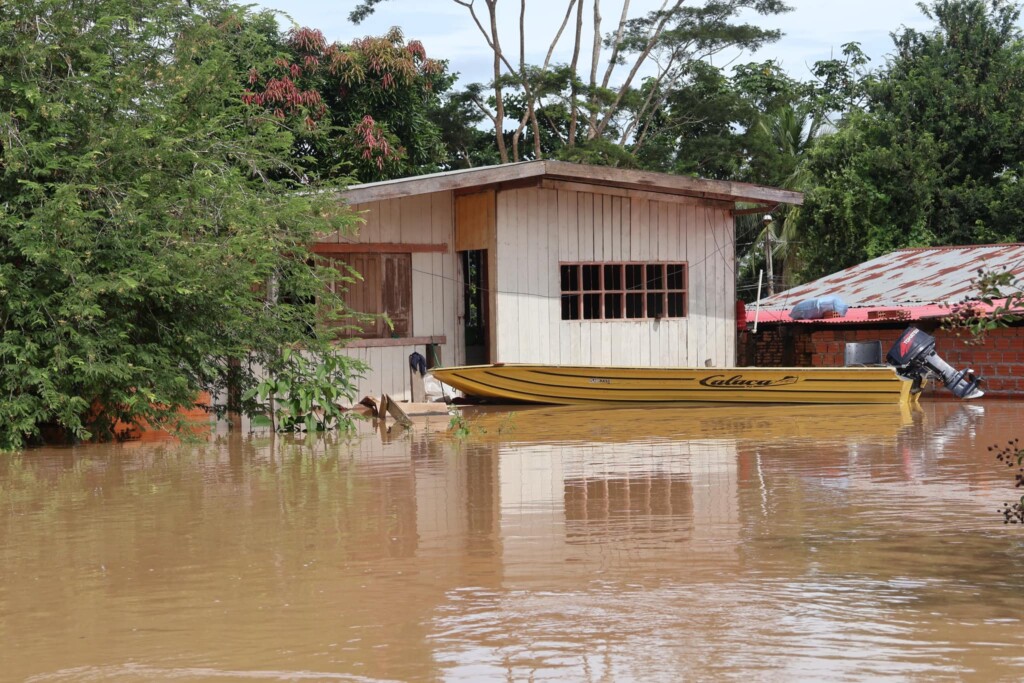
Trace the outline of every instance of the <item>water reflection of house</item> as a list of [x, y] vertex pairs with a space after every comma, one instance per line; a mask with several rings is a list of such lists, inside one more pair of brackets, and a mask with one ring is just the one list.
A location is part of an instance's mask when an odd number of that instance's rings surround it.
[[[683, 442], [510, 445], [498, 448], [501, 510], [501, 533], [505, 575], [508, 580], [536, 578], [536, 565], [546, 563], [559, 568], [569, 561], [584, 571], [608, 567], [619, 557], [635, 559], [664, 557], [666, 553], [689, 552], [714, 553], [720, 562], [734, 561], [738, 528], [735, 445], [729, 440], [696, 440]], [[550, 574], [553, 581], [564, 571], [558, 568]]]
[[315, 248], [323, 258], [349, 264], [364, 276], [343, 294], [352, 308], [369, 313], [386, 313], [394, 327], [381, 323], [367, 325], [348, 349], [372, 367], [359, 387], [360, 393], [408, 396], [408, 355], [417, 350], [431, 363], [522, 362], [672, 366], [735, 363], [734, 207], [740, 200], [764, 207], [803, 201], [799, 193], [738, 183], [548, 161], [535, 161], [400, 179], [350, 187], [342, 197], [366, 219], [357, 236], [326, 236]]
[[[699, 625], [668, 632], [690, 634], [731, 622], [744, 601], [715, 588], [733, 589], [738, 577], [792, 577], [793, 591], [855, 574], [884, 577], [907, 569], [885, 565], [901, 555], [905, 539], [949, 563], [948, 541], [939, 524], [903, 526], [894, 509], [937, 510], [935, 500], [958, 501], [992, 512], [991, 496], [963, 474], [963, 460], [944, 463], [941, 453], [964, 451], [980, 438], [1001, 440], [1013, 425], [1012, 406], [932, 402], [910, 417], [894, 406], [812, 406], [793, 411], [788, 424], [771, 427], [787, 413], [763, 407], [646, 411], [605, 411], [587, 424], [584, 410], [524, 410], [514, 427], [499, 436], [496, 428], [461, 443], [417, 431], [366, 436], [335, 459], [352, 484], [331, 471], [321, 478], [322, 498], [310, 486], [301, 498], [286, 487], [289, 513], [301, 514], [293, 528], [316, 530], [328, 594], [369, 625], [353, 646], [381, 678], [409, 679], [406, 668], [466, 672], [465, 678], [527, 679], [534, 652], [515, 646], [602, 617], [604, 581], [613, 584], [617, 619], [629, 614], [632, 585], [644, 587], [636, 593], [672, 598], [674, 585], [686, 587], [685, 615]], [[380, 658], [380, 651], [394, 638], [391, 627], [404, 629], [402, 657]], [[894, 538], [896, 547], [878, 543], [860, 531], [874, 524]], [[656, 435], [635, 435], [644, 414], [653, 412], [660, 429]], [[561, 435], [537, 436], [536, 421], [556, 422], [561, 415]], [[575, 652], [602, 654], [608, 643], [584, 638]], [[319, 467], [319, 457], [303, 457], [294, 466]], [[656, 626], [641, 630], [644, 638], [657, 637]], [[408, 601], [393, 598], [398, 591], [409, 591]], [[647, 605], [636, 613], [659, 615]], [[578, 610], [563, 620], [549, 616]], [[1002, 410], [999, 420], [982, 419]], [[310, 542], [299, 534], [297, 546]]]
[[[394, 459], [393, 476], [375, 477], [376, 487], [387, 481], [386, 490], [379, 490], [382, 516], [397, 525], [379, 532], [396, 535], [390, 546], [405, 557], [410, 553], [447, 556], [479, 563], [491, 580], [506, 581], [536, 577], [538, 565], [552, 565], [552, 581], [564, 572], [566, 561], [584, 568], [596, 563], [607, 567], [609, 553], [656, 557], [684, 550], [714, 555], [720, 562], [734, 560], [739, 530], [736, 447], [733, 441], [713, 439], [682, 441], [556, 444], [476, 443], [445, 448], [439, 440], [418, 436], [392, 444], [379, 444], [373, 437], [359, 441], [360, 458], [379, 471], [389, 452]], [[405, 466], [400, 465], [402, 448], [414, 456]]]

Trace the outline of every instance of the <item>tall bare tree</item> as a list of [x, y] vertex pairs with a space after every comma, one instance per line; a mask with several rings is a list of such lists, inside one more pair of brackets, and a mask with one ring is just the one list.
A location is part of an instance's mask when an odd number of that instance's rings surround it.
[[[561, 143], [570, 149], [578, 144], [580, 121], [585, 121], [585, 141], [606, 140], [623, 148], [643, 139], [650, 122], [664, 104], [666, 96], [687, 77], [689, 63], [708, 59], [727, 50], [752, 50], [781, 37], [779, 31], [736, 22], [741, 13], [751, 11], [764, 16], [790, 11], [784, 0], [663, 0], [658, 9], [633, 17], [630, 0], [623, 0], [616, 25], [608, 34], [602, 33], [602, 0], [567, 0], [564, 14], [541, 64], [534, 67], [527, 63], [526, 44], [529, 32], [545, 25], [527, 21], [527, 0], [519, 0], [517, 30], [519, 61], [514, 65], [503, 49], [498, 32], [498, 0], [450, 0], [465, 9], [493, 54], [492, 103], [479, 96], [474, 99], [481, 112], [494, 124], [497, 148], [502, 162], [520, 160], [520, 141], [528, 125], [533, 133], [534, 157], [542, 156], [538, 114], [554, 97], [564, 102], [569, 116], [568, 131]], [[553, 88], [550, 81], [556, 69], [552, 62], [575, 11], [575, 27], [568, 35], [572, 43], [570, 48], [569, 79], [559, 87]], [[522, 92], [522, 111], [511, 137], [511, 158], [505, 138], [506, 97], [509, 87]], [[592, 37], [589, 71], [585, 80], [579, 77], [580, 57], [583, 48], [586, 8], [589, 2]], [[349, 17], [356, 22], [364, 20], [383, 0], [362, 0]], [[625, 70], [621, 79], [615, 78], [619, 70]], [[604, 72], [599, 81], [603, 59]], [[485, 12], [478, 11], [480, 1]]]

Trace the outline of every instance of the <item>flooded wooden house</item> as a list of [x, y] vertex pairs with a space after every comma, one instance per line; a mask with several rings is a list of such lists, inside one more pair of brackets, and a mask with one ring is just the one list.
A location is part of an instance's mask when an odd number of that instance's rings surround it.
[[[987, 333], [983, 339], [975, 339], [964, 330], [950, 329], [947, 319], [965, 304], [978, 313], [991, 312], [992, 306], [979, 301], [975, 281], [979, 270], [1011, 272], [1019, 283], [1024, 276], [1024, 243], [900, 249], [761, 300], [747, 307], [747, 330], [741, 334], [740, 365], [772, 367], [844, 366], [848, 344], [877, 344], [882, 357], [910, 324], [937, 338], [937, 350], [944, 360], [957, 368], [972, 368], [985, 379], [982, 388], [988, 396], [1024, 396], [1024, 323], [1019, 321]], [[837, 296], [848, 308], [842, 316], [828, 311], [820, 317], [797, 320], [790, 315], [798, 303]], [[933, 384], [928, 391], [941, 391], [941, 385]]]
[[801, 203], [800, 193], [754, 185], [544, 160], [456, 171], [353, 186], [341, 196], [365, 221], [356, 235], [334, 234], [315, 245], [320, 256], [345, 262], [364, 276], [344, 294], [354, 310], [387, 315], [391, 323], [368, 324], [346, 348], [372, 368], [360, 385], [360, 394], [410, 396], [409, 355], [418, 351], [430, 366], [520, 362], [640, 366], [733, 365], [736, 361], [734, 214], [738, 211], [763, 212], [781, 203]]

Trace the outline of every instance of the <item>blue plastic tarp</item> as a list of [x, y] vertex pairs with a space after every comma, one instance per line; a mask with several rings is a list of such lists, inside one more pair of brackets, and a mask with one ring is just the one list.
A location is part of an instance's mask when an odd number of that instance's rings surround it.
[[844, 317], [849, 307], [838, 296], [825, 296], [803, 301], [797, 304], [790, 313], [790, 317], [795, 320], [810, 320], [831, 317]]

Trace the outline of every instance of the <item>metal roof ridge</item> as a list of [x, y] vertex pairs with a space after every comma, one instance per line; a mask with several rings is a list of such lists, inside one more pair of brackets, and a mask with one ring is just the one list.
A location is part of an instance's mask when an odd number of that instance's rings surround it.
[[[949, 251], [975, 249], [1006, 248], [1009, 247], [1024, 247], [1024, 242], [1010, 242], [1006, 243], [999, 243], [964, 245], [946, 245], [919, 247], [906, 247], [897, 249], [888, 253], [907, 252], [934, 251]], [[881, 258], [886, 255], [883, 255], [875, 258]], [[868, 263], [869, 261], [863, 262]]]

